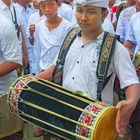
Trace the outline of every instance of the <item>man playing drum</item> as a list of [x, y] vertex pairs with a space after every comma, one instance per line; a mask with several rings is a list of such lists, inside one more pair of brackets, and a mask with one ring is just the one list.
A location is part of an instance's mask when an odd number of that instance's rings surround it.
[[[71, 90], [78, 91], [83, 91], [89, 96], [96, 99], [97, 97], [97, 89], [98, 79], [96, 75], [97, 66], [102, 42], [103, 42], [104, 32], [102, 28], [102, 23], [106, 16], [105, 11], [108, 4], [108, 0], [76, 0], [76, 15], [77, 21], [80, 27], [81, 31], [82, 32], [78, 33], [75, 39], [71, 45], [68, 51], [66, 56], [63, 70], [63, 74], [62, 85], [67, 88]], [[128, 134], [128, 130], [129, 119], [131, 115], [135, 108], [140, 96], [139, 91], [140, 89], [139, 84], [134, 67], [132, 63], [128, 52], [124, 46], [120, 42], [116, 41], [114, 53], [113, 53], [107, 75], [111, 75], [109, 80], [102, 92], [101, 100], [106, 103], [113, 104], [113, 87], [115, 74], [117, 74], [120, 81], [121, 87], [123, 90], [125, 88], [126, 100], [121, 101], [116, 105], [116, 109], [118, 110], [117, 114], [116, 123], [116, 129], [120, 137], [124, 137]], [[55, 65], [52, 65], [43, 72], [38, 74], [37, 76], [44, 79], [50, 80], [54, 69]]]

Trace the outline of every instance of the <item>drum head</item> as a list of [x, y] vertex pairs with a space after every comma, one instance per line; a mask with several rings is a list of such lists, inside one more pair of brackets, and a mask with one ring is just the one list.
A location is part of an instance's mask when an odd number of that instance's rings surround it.
[[98, 119], [95, 123], [93, 131], [91, 136], [91, 140], [115, 140], [115, 139], [117, 135], [115, 124], [117, 111], [116, 110], [115, 108], [111, 108], [107, 110], [106, 110], [103, 112], [102, 113], [100, 117], [98, 117]]

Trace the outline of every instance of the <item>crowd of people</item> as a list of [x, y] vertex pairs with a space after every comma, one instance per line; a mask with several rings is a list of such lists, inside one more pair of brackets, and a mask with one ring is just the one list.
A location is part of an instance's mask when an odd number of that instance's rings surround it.
[[[59, 51], [65, 39], [70, 31], [74, 28], [80, 28], [80, 32], [76, 36], [71, 44], [66, 56], [63, 68], [62, 85], [66, 88], [76, 91], [82, 91], [87, 93], [88, 96], [98, 100], [97, 92], [98, 80], [97, 73], [97, 69], [100, 52], [105, 32], [109, 32], [114, 35], [116, 34], [118, 39], [115, 43], [115, 47], [108, 70], [107, 75], [111, 77], [102, 91], [100, 99], [104, 102], [113, 105], [113, 89], [116, 75], [119, 80], [121, 90], [124, 89], [126, 98], [122, 101], [118, 101], [116, 108], [118, 110], [116, 120], [116, 130], [118, 134], [118, 140], [123, 138], [125, 140], [140, 140], [140, 133], [136, 132], [134, 136], [128, 134], [128, 130], [129, 120], [132, 114], [135, 109], [140, 96], [139, 78], [140, 74], [140, 65], [134, 66], [133, 64], [136, 54], [140, 49], [140, 30], [139, 26], [140, 20], [140, 0], [128, 0], [124, 1], [108, 0], [55, 0], [14, 0], [16, 1], [8, 0], [0, 0], [0, 81], [0, 140], [46, 140], [59, 139], [48, 136], [46, 132], [42, 134], [42, 130], [31, 125], [18, 118], [14, 115], [10, 113], [7, 103], [7, 92], [10, 86], [18, 76], [21, 76], [27, 74], [34, 74], [38, 77], [48, 80], [50, 80], [56, 67]], [[45, 135], [42, 138], [39, 134]]]

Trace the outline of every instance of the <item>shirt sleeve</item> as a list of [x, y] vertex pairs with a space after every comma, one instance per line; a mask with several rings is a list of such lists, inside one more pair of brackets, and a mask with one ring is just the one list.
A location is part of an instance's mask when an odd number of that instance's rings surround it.
[[2, 48], [0, 48], [2, 53], [5, 60], [6, 61], [14, 62], [15, 63], [22, 64], [22, 56], [19, 45], [19, 42], [17, 38], [14, 26], [9, 22], [6, 22], [4, 26], [3, 25], [4, 29], [1, 29], [1, 43], [0, 47]]
[[136, 73], [135, 69], [130, 57], [128, 52], [127, 50], [121, 43], [117, 42], [116, 45], [115, 51], [114, 54], [114, 65], [116, 73], [120, 81], [121, 88], [123, 89], [128, 86], [134, 84], [139, 83]]

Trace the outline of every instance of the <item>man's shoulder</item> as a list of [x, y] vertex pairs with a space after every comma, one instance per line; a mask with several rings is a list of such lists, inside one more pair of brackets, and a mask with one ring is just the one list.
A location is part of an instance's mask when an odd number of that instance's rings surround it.
[[130, 6], [132, 7], [125, 8], [122, 12], [121, 14], [125, 15], [126, 14], [130, 12], [132, 12], [136, 10], [135, 6]]
[[134, 13], [131, 17], [131, 19], [136, 20], [134, 19], [139, 20], [140, 18], [140, 12], [136, 12], [138, 13]]
[[0, 26], [0, 30], [3, 30], [3, 28], [5, 32], [6, 31], [11, 27], [13, 27], [13, 25], [11, 21], [6, 17], [2, 14], [0, 12], [0, 20], [1, 18]]

